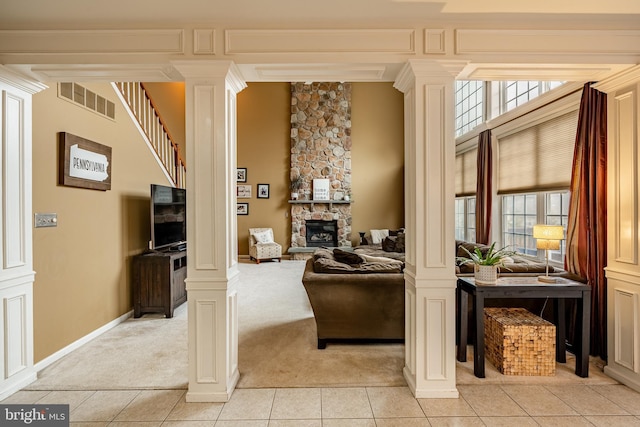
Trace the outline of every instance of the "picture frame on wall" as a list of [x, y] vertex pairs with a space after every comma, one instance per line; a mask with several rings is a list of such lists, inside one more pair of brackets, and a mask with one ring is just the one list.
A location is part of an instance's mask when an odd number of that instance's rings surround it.
[[237, 203], [237, 215], [248, 215], [249, 213], [249, 204], [247, 203]]
[[111, 182], [112, 148], [84, 138], [65, 132], [58, 132], [59, 151], [58, 168], [58, 181], [59, 185], [96, 190], [106, 191], [111, 189]]
[[237, 197], [240, 198], [251, 198], [252, 196], [252, 190], [251, 185], [237, 185]]
[[247, 182], [247, 168], [237, 168], [237, 182]]
[[261, 198], [268, 199], [270, 194], [270, 188], [269, 184], [257, 184], [257, 198]]

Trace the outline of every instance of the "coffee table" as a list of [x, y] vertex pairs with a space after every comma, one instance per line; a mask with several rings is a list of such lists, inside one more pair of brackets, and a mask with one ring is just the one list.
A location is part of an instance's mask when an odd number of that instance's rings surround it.
[[472, 298], [474, 325], [471, 332], [473, 337], [474, 357], [474, 376], [481, 378], [485, 378], [484, 312], [485, 300], [493, 298], [548, 298], [553, 301], [554, 314], [556, 329], [556, 362], [566, 363], [566, 334], [565, 299], [577, 299], [577, 310], [575, 324], [579, 331], [576, 338], [580, 341], [575, 344], [576, 361], [575, 374], [581, 377], [588, 377], [591, 304], [591, 288], [586, 284], [559, 277], [557, 283], [545, 283], [538, 281], [536, 277], [500, 277], [495, 285], [484, 285], [476, 284], [473, 277], [458, 277], [457, 288], [458, 313], [456, 326], [458, 339], [457, 354], [457, 361], [466, 362], [468, 330], [468, 296]]

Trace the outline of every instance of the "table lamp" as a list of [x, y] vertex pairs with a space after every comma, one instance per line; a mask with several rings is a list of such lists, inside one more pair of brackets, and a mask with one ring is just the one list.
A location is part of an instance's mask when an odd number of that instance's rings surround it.
[[544, 249], [546, 258], [546, 269], [545, 276], [538, 276], [538, 281], [549, 283], [553, 283], [556, 282], [556, 278], [548, 276], [548, 272], [549, 264], [548, 251], [560, 249], [560, 240], [564, 239], [564, 228], [560, 225], [534, 225], [533, 230], [533, 237], [537, 240], [536, 245], [537, 249]]

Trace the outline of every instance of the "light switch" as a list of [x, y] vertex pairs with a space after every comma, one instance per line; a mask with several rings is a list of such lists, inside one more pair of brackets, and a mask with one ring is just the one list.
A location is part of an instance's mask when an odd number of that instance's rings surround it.
[[35, 221], [34, 228], [47, 227], [57, 227], [57, 213], [35, 213]]

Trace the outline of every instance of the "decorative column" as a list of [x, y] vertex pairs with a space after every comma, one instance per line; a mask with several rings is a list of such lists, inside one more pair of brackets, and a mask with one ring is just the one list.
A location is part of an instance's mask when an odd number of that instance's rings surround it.
[[33, 285], [34, 279], [32, 237], [32, 95], [45, 89], [45, 85], [27, 80], [0, 65], [0, 187], [2, 188], [0, 200], [0, 243], [0, 260], [0, 359], [1, 363], [0, 388], [0, 400], [20, 389], [38, 378], [33, 366]]
[[605, 374], [640, 392], [640, 191], [640, 139], [640, 65], [637, 65], [593, 85], [595, 89], [607, 93], [607, 221], [607, 265], [605, 270], [607, 281], [607, 364], [604, 369]]
[[186, 398], [187, 402], [228, 402], [239, 378], [238, 363], [238, 330], [237, 297], [238, 268], [237, 263], [236, 178], [236, 94], [246, 87], [236, 66], [231, 61], [179, 61], [172, 64], [185, 78], [186, 104], [187, 201], [187, 278], [189, 382]]
[[449, 61], [410, 60], [399, 74], [394, 86], [404, 93], [405, 127], [405, 219], [406, 230], [405, 305], [406, 312], [404, 377], [416, 398], [457, 398], [455, 347], [455, 290], [456, 286], [455, 265], [454, 203], [455, 153], [454, 120], [454, 79], [465, 63]]

